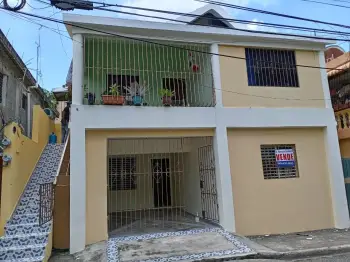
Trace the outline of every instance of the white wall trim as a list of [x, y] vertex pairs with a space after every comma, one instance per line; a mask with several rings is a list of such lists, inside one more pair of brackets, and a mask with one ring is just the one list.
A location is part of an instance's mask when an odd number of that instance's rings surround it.
[[[211, 58], [212, 69], [214, 88], [215, 92], [216, 106], [219, 107], [223, 107], [222, 97], [221, 80], [220, 61], [220, 57], [216, 55], [212, 55]], [[212, 53], [219, 54], [219, 48], [218, 44], [212, 44], [210, 48], [210, 52]]]
[[83, 99], [83, 95], [84, 87], [83, 89], [84, 67], [84, 57], [83, 40], [83, 36], [80, 34], [74, 34], [73, 37], [73, 55], [74, 53], [73, 65], [72, 84], [74, 87], [72, 90], [72, 104], [74, 104], [78, 105], [82, 104]]
[[216, 130], [213, 142], [214, 142], [214, 148], [215, 162], [216, 176], [217, 190], [219, 210], [219, 222], [222, 227], [226, 230], [230, 232], [236, 232], [235, 224], [234, 207], [231, 176], [228, 144], [227, 129], [224, 127], [217, 127]]
[[31, 94], [29, 91], [27, 94], [27, 135], [30, 136], [31, 134], [32, 129], [31, 131], [32, 124], [31, 121]]
[[84, 250], [86, 242], [86, 165], [85, 142], [85, 129], [73, 120], [76, 120], [77, 114], [75, 114], [75, 109], [72, 105], [72, 112], [71, 116], [73, 121], [70, 124], [70, 148], [71, 152], [70, 157], [70, 253], [73, 254]]
[[334, 219], [335, 227], [342, 229], [350, 227], [349, 213], [344, 179], [342, 167], [341, 157], [338, 139], [336, 124], [334, 119], [333, 122], [328, 125], [325, 131], [326, 152], [330, 179], [331, 193], [332, 198], [333, 214]]
[[322, 86], [325, 100], [326, 108], [332, 108], [332, 104], [330, 94], [328, 78], [327, 74], [325, 58], [325, 54], [324, 51], [319, 51], [319, 63], [321, 68], [325, 68], [324, 69], [320, 69], [321, 75]]

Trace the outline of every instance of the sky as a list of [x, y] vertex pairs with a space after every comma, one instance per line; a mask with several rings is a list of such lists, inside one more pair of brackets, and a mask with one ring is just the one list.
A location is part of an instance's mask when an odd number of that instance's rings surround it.
[[[31, 71], [34, 77], [36, 77], [37, 70], [37, 45], [40, 37], [39, 72], [39, 84], [44, 88], [50, 90], [64, 85], [69, 67], [72, 57], [72, 42], [66, 30], [64, 25], [29, 17], [30, 21], [19, 15], [0, 10], [0, 29], [5, 33], [15, 49]], [[350, 18], [349, 13], [350, 9], [313, 3], [302, 0], [224, 0], [228, 3], [260, 9], [318, 20], [343, 24], [350, 25]], [[204, 5], [205, 4], [194, 0], [94, 0], [106, 3], [127, 5], [159, 9], [183, 12], [190, 12]], [[337, 27], [301, 21], [244, 11], [231, 9], [225, 9], [233, 18], [252, 21], [257, 21], [321, 28], [329, 30], [346, 31], [346, 29]], [[51, 17], [62, 20], [62, 12], [59, 10], [42, 2], [49, 2], [49, 0], [27, 0], [27, 4], [22, 11], [43, 16]], [[83, 11], [79, 10], [69, 12], [89, 15], [108, 16], [129, 19], [146, 19], [138, 17], [122, 15], [115, 13], [96, 10], [90, 11]], [[240, 25], [251, 30], [270, 30], [278, 32], [282, 32], [275, 29], [269, 29], [254, 25]], [[350, 0], [349, 3], [341, 2], [334, 0], [318, 0], [330, 3], [341, 4], [350, 6]], [[340, 43], [344, 49], [349, 50], [350, 44], [350, 36], [349, 43], [345, 41]], [[13, 5], [17, 3], [17, 0], [7, 0]], [[135, 12], [135, 11], [125, 10], [123, 11]], [[41, 28], [40, 24], [46, 26]], [[161, 17], [162, 14], [155, 14]]]

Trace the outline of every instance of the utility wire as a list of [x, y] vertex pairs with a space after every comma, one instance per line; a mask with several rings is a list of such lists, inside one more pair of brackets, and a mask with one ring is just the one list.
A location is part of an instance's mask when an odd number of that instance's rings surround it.
[[51, 31], [68, 39], [72, 41], [74, 41], [83, 44], [82, 42], [72, 39], [71, 37], [60, 33], [61, 32], [65, 32], [67, 31], [60, 30], [50, 27], [47, 26], [41, 23], [40, 23], [33, 19], [28, 18], [20, 14], [11, 12], [7, 10], [6, 10], [7, 12], [0, 10], [14, 17], [15, 18], [38, 25], [50, 30]]
[[[323, 38], [315, 36], [299, 35], [294, 34], [280, 33], [265, 31], [259, 31], [239, 28], [233, 27], [235, 28], [225, 28], [217, 26], [210, 26], [210, 27], [229, 30], [245, 32], [257, 34], [279, 35], [284, 36], [298, 37], [312, 39], [323, 40], [342, 41], [346, 40], [342, 38], [324, 37]], [[116, 10], [106, 9], [107, 8], [94, 7], [94, 9], [98, 9], [99, 10], [125, 14], [136, 16], [158, 19], [169, 21], [178, 22], [188, 24], [188, 22], [179, 20], [156, 16], [146, 15], [128, 12]], [[209, 26], [205, 25], [196, 24], [196, 26], [202, 26], [207, 27]], [[350, 36], [350, 33], [346, 33], [346, 35], [341, 35], [344, 36]], [[344, 33], [346, 32], [341, 32]]]
[[235, 9], [252, 12], [277, 16], [293, 19], [298, 20], [310, 22], [323, 24], [327, 25], [331, 25], [339, 27], [341, 27], [349, 29], [350, 27], [349, 25], [340, 24], [318, 20], [310, 19], [302, 17], [295, 16], [283, 14], [281, 13], [272, 12], [259, 9], [252, 8], [240, 6], [238, 5], [229, 4], [221, 2], [209, 0], [194, 0], [196, 1], [204, 3], [210, 4], [227, 7], [230, 8]]
[[[78, 28], [85, 29], [108, 35], [116, 36], [118, 37], [136, 41], [149, 43], [151, 44], [169, 47], [170, 48], [179, 49], [199, 53], [224, 57], [243, 60], [246, 60], [246, 58], [220, 54], [196, 50], [176, 46], [168, 45], [170, 44], [159, 43], [137, 38], [129, 37], [113, 33], [107, 32], [101, 30], [93, 29], [83, 26], [74, 24], [56, 19], [41, 16], [20, 11], [15, 12], [20, 14], [30, 16], [57, 23], [73, 26]], [[245, 96], [250, 96], [262, 98], [266, 99], [283, 100], [313, 101], [320, 100], [322, 101], [327, 100], [331, 99], [320, 98], [316, 98], [304, 99], [299, 98], [271, 97], [237, 92], [230, 90], [226, 90], [222, 89], [214, 88], [216, 90], [220, 90], [224, 92], [227, 92]], [[336, 70], [343, 71], [347, 71], [343, 69], [326, 68], [314, 66], [302, 65], [295, 65], [295, 66], [307, 68], [324, 69]], [[1, 10], [5, 8], [0, 7]], [[285, 64], [283, 63], [277, 63], [280, 64]]]
[[[121, 38], [127, 39], [139, 42], [141, 42], [167, 47], [174, 49], [178, 49], [196, 53], [206, 54], [210, 55], [223, 57], [242, 60], [246, 60], [246, 57], [241, 57], [235, 56], [216, 53], [197, 50], [192, 49], [183, 47], [175, 46], [169, 44], [158, 42], [151, 41], [149, 40], [132, 37], [109, 32], [97, 29], [90, 28], [86, 26], [79, 25], [68, 22], [63, 21], [58, 19], [50, 18], [34, 14], [20, 11], [16, 11], [16, 13], [28, 16], [39, 18], [45, 20], [62, 24], [91, 31], [100, 33]], [[343, 69], [329, 68], [316, 66], [296, 64], [292, 66], [307, 68], [321, 69], [332, 70], [347, 71]], [[286, 65], [291, 66], [289, 64], [278, 62], [275, 64]], [[258, 62], [268, 62], [262, 60]], [[0, 9], [4, 9], [2, 6]]]
[[319, 4], [330, 6], [332, 6], [344, 8], [350, 9], [350, 6], [341, 5], [337, 4], [328, 3], [312, 0], [301, 0], [301, 1], [314, 3]]
[[[151, 15], [139, 14], [117, 10], [108, 9], [104, 7], [117, 7], [127, 9], [138, 10], [143, 11], [160, 13], [172, 15], [192, 17], [197, 18], [201, 17], [201, 15], [163, 10], [148, 8], [137, 7], [115, 4], [106, 4], [102, 2], [94, 1], [89, 1], [92, 3], [102, 5], [98, 7], [94, 7], [94, 9], [124, 14], [137, 16], [170, 21], [175, 22], [186, 23], [188, 22], [181, 21], [177, 19], [173, 19], [165, 17], [153, 16]], [[350, 36], [350, 32], [339, 31], [333, 30], [334, 31], [329, 30], [313, 28], [280, 24], [260, 22], [256, 22], [247, 20], [242, 20], [230, 18], [213, 17], [212, 20], [227, 22], [231, 22], [243, 24], [250, 24], [281, 29], [281, 28], [286, 29], [310, 32], [314, 33], [315, 32], [328, 34], [346, 36], [344, 35]], [[270, 32], [265, 32], [265, 31], [261, 33], [272, 33]], [[240, 30], [237, 27], [236, 30]], [[43, 0], [36, 0], [39, 1]], [[64, 2], [64, 0], [61, 1]]]

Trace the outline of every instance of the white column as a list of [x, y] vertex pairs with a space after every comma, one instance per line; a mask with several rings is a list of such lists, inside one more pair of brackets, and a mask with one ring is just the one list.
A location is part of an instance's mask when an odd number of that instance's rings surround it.
[[80, 117], [77, 106], [72, 105], [71, 110], [71, 116], [72, 120], [70, 124], [70, 252], [71, 254], [79, 252], [85, 249], [86, 232], [86, 176], [85, 143], [85, 129], [80, 123], [78, 118]]
[[79, 105], [83, 104], [83, 87], [84, 67], [83, 40], [83, 36], [80, 34], [74, 34], [73, 37], [73, 59], [72, 80], [72, 104]]
[[333, 214], [335, 226], [337, 228], [349, 228], [350, 226], [349, 214], [346, 194], [344, 178], [342, 166], [341, 157], [336, 126], [336, 122], [335, 120], [327, 126], [325, 133], [326, 139], [326, 149], [328, 162], [328, 166], [330, 178], [331, 192], [333, 208]]
[[222, 126], [217, 126], [215, 135], [214, 140], [214, 151], [215, 157], [216, 175], [218, 198], [219, 212], [220, 224], [224, 229], [230, 232], [235, 232], [235, 223], [234, 208], [232, 186], [229, 155], [228, 144], [227, 131], [226, 127]]
[[321, 69], [321, 73], [322, 85], [324, 96], [326, 108], [331, 108], [332, 110], [332, 104], [330, 94], [328, 79], [327, 73], [325, 60], [325, 56], [324, 51], [319, 51], [319, 63], [321, 68], [323, 68], [325, 69]]
[[79, 105], [82, 105], [83, 99], [83, 79], [84, 75], [83, 52], [83, 38], [81, 34], [73, 34], [73, 59], [72, 82], [72, 103], [71, 110], [70, 133], [70, 192], [70, 253], [76, 253], [85, 249], [86, 231], [86, 176], [85, 153], [85, 129], [80, 123]]
[[[213, 81], [215, 90], [216, 98], [216, 105], [221, 107], [223, 105], [222, 100], [221, 80], [220, 69], [220, 65], [219, 56], [217, 55], [212, 55], [211, 60], [212, 65]], [[218, 44], [212, 44], [210, 50], [211, 53], [215, 54], [219, 54], [219, 49]]]

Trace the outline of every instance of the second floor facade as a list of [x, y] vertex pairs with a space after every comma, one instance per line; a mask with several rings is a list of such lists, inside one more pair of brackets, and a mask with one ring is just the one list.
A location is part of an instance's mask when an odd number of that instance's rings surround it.
[[[184, 25], [177, 24], [75, 15], [65, 15], [64, 20], [77, 26], [67, 28], [73, 39], [74, 46], [72, 71], [73, 81], [73, 104], [96, 106], [115, 104], [125, 107], [143, 106], [148, 107], [161, 107], [166, 106], [188, 108], [211, 108], [215, 107], [240, 108], [327, 108], [328, 87], [326, 71], [321, 69], [325, 67], [324, 56], [325, 41], [299, 37], [282, 37], [237, 31], [232, 28], [214, 28], [188, 24]], [[79, 77], [78, 82], [78, 87], [74, 85], [74, 77]], [[80, 76], [73, 70], [77, 70]]]

